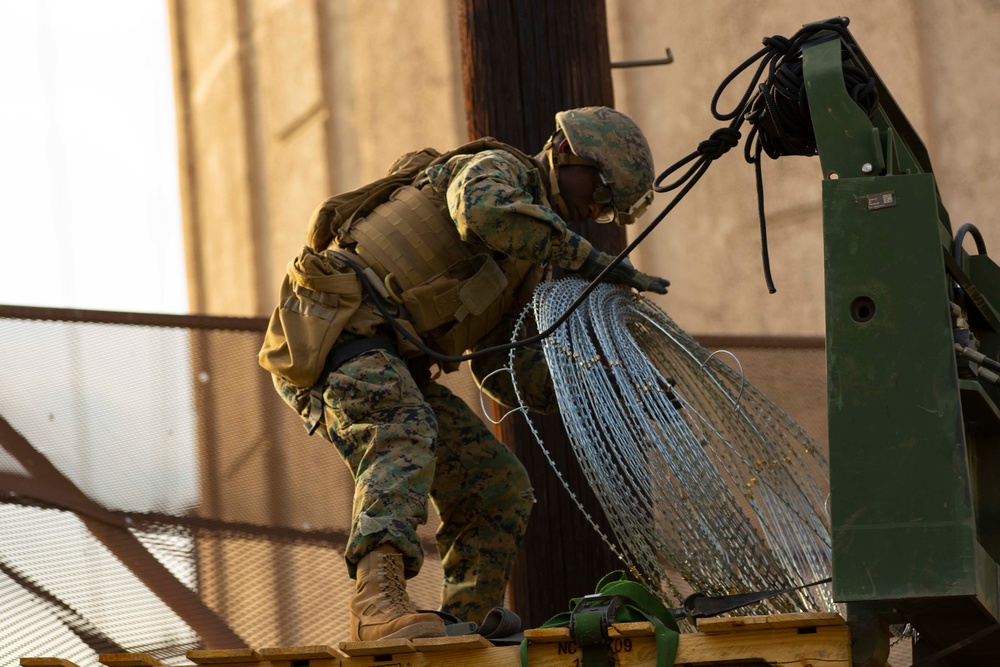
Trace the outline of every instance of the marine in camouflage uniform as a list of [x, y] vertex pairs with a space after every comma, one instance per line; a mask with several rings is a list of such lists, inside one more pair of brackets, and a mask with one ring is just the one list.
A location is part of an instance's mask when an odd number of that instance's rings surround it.
[[[406, 579], [418, 573], [424, 556], [415, 529], [426, 521], [428, 497], [443, 521], [436, 536], [445, 576], [440, 610], [479, 623], [492, 607], [501, 606], [507, 581], [535, 499], [526, 470], [463, 401], [432, 379], [428, 371], [431, 360], [398, 337], [393, 343], [361, 353], [323, 374], [315, 387], [298, 387], [275, 374], [275, 385], [284, 400], [338, 449], [355, 478], [353, 519], [345, 557], [350, 574], [359, 578], [359, 597], [375, 556], [381, 569], [399, 567]], [[612, 209], [612, 216], [634, 216], [637, 203], [648, 203], [652, 178], [651, 157], [643, 136], [625, 115], [603, 107], [564, 112], [556, 117], [559, 129], [536, 162], [501, 148], [457, 156], [422, 170], [412, 184], [440, 204], [464, 244], [485, 249], [502, 263], [520, 260], [536, 267], [555, 266], [595, 278], [612, 260], [568, 227], [566, 223], [597, 217]], [[388, 602], [369, 593], [362, 602], [352, 599], [352, 639], [392, 636], [432, 636], [444, 633], [431, 617], [413, 609], [404, 592]], [[524, 384], [532, 407], [546, 412], [556, 409], [552, 385], [540, 351], [525, 347], [519, 351], [519, 377], [536, 376]], [[493, 330], [468, 343], [472, 350], [509, 342], [512, 318], [522, 309], [541, 276], [539, 269], [514, 286], [507, 314]], [[393, 335], [367, 303], [337, 341], [339, 346], [375, 334]], [[663, 293], [668, 282], [637, 272], [626, 261], [605, 279]], [[496, 374], [483, 386], [487, 393], [508, 405], [514, 403], [509, 375]], [[508, 360], [506, 351], [473, 361], [472, 372], [478, 383]], [[312, 415], [311, 398], [317, 391], [322, 398], [322, 414]], [[332, 247], [355, 251], [342, 237]], [[420, 332], [433, 349], [434, 335]]]

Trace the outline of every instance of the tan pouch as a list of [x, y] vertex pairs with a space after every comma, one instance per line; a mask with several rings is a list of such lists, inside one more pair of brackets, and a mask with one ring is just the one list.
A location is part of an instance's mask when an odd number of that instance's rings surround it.
[[468, 317], [459, 322], [454, 322], [452, 326], [434, 332], [433, 340], [438, 349], [449, 355], [461, 355], [486, 334], [493, 330], [500, 321], [511, 304], [512, 299], [508, 296], [493, 301], [488, 309], [477, 315]]
[[402, 302], [418, 332], [428, 332], [448, 323], [461, 322], [470, 316], [479, 316], [493, 305], [503, 294], [508, 284], [507, 278], [492, 257], [484, 253], [455, 262], [443, 273], [420, 285], [404, 291], [401, 296]]
[[361, 306], [362, 286], [352, 270], [323, 253], [317, 253], [307, 246], [289, 263], [280, 294], [279, 305], [272, 314], [258, 358], [260, 366], [298, 387], [311, 387], [318, 379], [330, 350], [348, 322]]
[[[462, 318], [453, 317], [449, 323], [427, 334], [440, 351], [450, 355], [459, 355], [476, 345], [479, 340], [494, 330], [503, 318], [515, 304], [518, 309], [531, 298], [531, 293], [545, 270], [529, 261], [509, 258], [499, 265], [490, 258], [491, 267], [482, 266], [475, 274], [484, 276], [474, 287], [466, 291], [464, 285], [462, 296], [458, 301], [464, 305], [472, 304]], [[502, 284], [501, 292], [494, 297], [493, 292], [496, 286]], [[494, 274], [497, 270], [502, 276], [502, 282]]]

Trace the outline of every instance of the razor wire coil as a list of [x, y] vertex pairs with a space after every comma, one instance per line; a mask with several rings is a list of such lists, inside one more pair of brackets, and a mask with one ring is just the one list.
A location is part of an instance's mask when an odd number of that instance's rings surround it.
[[[612, 537], [603, 533], [589, 514], [587, 520], [634, 576], [655, 589], [668, 605], [681, 602], [683, 589], [718, 595], [793, 588], [829, 577], [831, 552], [828, 520], [824, 512], [826, 461], [807, 433], [717, 355], [701, 347], [652, 302], [624, 287], [600, 284], [577, 311], [542, 344], [571, 446], [612, 527]], [[541, 328], [548, 327], [588, 285], [580, 278], [543, 282], [517, 325], [520, 330], [530, 310]], [[825, 585], [789, 591], [757, 606], [757, 613], [835, 610], [830, 587]], [[569, 488], [529, 418], [529, 427], [565, 488]], [[513, 383], [520, 399], [516, 375]]]

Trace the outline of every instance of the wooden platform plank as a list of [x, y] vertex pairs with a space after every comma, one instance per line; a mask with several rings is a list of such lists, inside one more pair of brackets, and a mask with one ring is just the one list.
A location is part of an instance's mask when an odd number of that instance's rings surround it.
[[[653, 636], [655, 629], [652, 623], [644, 621], [638, 622], [614, 624], [608, 631], [608, 638]], [[552, 643], [572, 641], [570, 630], [565, 628], [548, 628], [528, 629], [524, 631], [524, 636], [532, 642], [541, 643]]]
[[[759, 632], [706, 635], [694, 633], [681, 635], [675, 665], [681, 667], [749, 662], [785, 667], [807, 667], [821, 664], [825, 667], [850, 667], [850, 641], [846, 627], [817, 628], [817, 633], [801, 634], [795, 629]], [[616, 667], [650, 667], [655, 665], [656, 653], [655, 639], [650, 636], [614, 640], [610, 643]], [[529, 664], [533, 667], [578, 667], [583, 652], [572, 642], [546, 642], [529, 645]]]
[[796, 627], [815, 627], [837, 625], [846, 625], [843, 619], [837, 612], [809, 612], [805, 613], [790, 613], [786, 614], [730, 617], [718, 617], [699, 619], [696, 624], [700, 633], [713, 634], [725, 632], [763, 630]]
[[162, 667], [162, 663], [155, 658], [147, 654], [139, 653], [118, 653], [114, 654], [100, 654], [98, 659], [101, 663], [110, 667]]
[[247, 648], [239, 649], [202, 649], [189, 651], [185, 654], [188, 659], [197, 664], [211, 665], [216, 664], [226, 664], [230, 665], [239, 664], [255, 665], [261, 661], [261, 655], [253, 649]]
[[[851, 667], [849, 630], [839, 614], [816, 613], [710, 619], [699, 622], [700, 632], [681, 634], [676, 662], [676, 667], [696, 667], [720, 664], [753, 663], [784, 667]], [[187, 656], [195, 665], [224, 665], [228, 667], [290, 667], [292, 661], [309, 661], [308, 667], [371, 667], [384, 661], [412, 667], [466, 667], [473, 664], [488, 667], [520, 667], [520, 646], [494, 646], [478, 634], [451, 637], [342, 643], [336, 648], [324, 645], [279, 648], [188, 651]], [[655, 665], [656, 649], [652, 623], [615, 624], [609, 631], [609, 650], [613, 655], [616, 667], [651, 667]], [[528, 656], [531, 667], [579, 667], [583, 652], [571, 639], [567, 628], [537, 628], [524, 631], [529, 640]], [[109, 667], [163, 667], [147, 654], [103, 654], [100, 661]], [[21, 658], [20, 667], [79, 667], [70, 661], [58, 658]]]
[[[400, 667], [521, 667], [519, 646], [493, 647], [464, 651], [419, 651], [411, 653], [403, 653], [386, 656], [386, 662], [374, 662], [371, 655], [349, 657], [343, 660], [340, 667], [374, 667], [372, 665]], [[530, 667], [541, 667], [532, 662]]]
[[676, 665], [693, 665], [731, 661], [732, 662], [756, 660], [783, 667], [804, 667], [818, 663], [826, 667], [850, 667], [850, 638], [847, 626], [816, 627], [816, 632], [803, 634], [796, 628], [780, 629], [767, 631], [736, 632], [721, 634], [710, 634], [694, 633], [681, 636]]
[[[528, 662], [531, 667], [578, 667], [582, 664], [583, 652], [574, 642], [548, 642], [528, 645]], [[641, 637], [639, 638], [620, 638], [609, 641], [610, 654], [613, 655], [615, 667], [651, 667], [656, 665], [656, 651], [655, 642], [652, 637]]]
[[524, 630], [524, 636], [532, 643], [552, 643], [572, 641], [570, 630], [566, 627], [557, 627], [555, 628], [537, 628]]
[[[784, 667], [803, 667], [820, 664], [826, 667], [850, 667], [850, 642], [848, 630], [839, 614], [791, 614], [767, 617], [746, 617], [714, 619], [708, 625], [711, 632], [681, 634], [676, 662], [677, 667], [754, 661]], [[609, 631], [611, 649], [618, 667], [647, 667], [655, 664], [656, 649], [651, 624], [618, 624]], [[530, 638], [529, 661], [533, 667], [574, 667], [583, 653], [571, 640], [567, 628], [525, 630], [525, 635]]]
[[624, 623], [615, 624], [610, 627], [608, 632], [609, 638], [626, 637], [634, 637], [653, 636], [655, 633], [655, 627], [651, 622], [645, 621], [640, 622]]
[[416, 649], [410, 640], [404, 639], [389, 639], [387, 640], [382, 640], [347, 642], [341, 642], [338, 646], [339, 650], [348, 656], [354, 657], [359, 656], [390, 655], [401, 653], [415, 653]]
[[417, 650], [421, 652], [439, 652], [461, 650], [473, 650], [493, 647], [492, 642], [477, 634], [430, 638], [421, 638], [410, 640]]
[[333, 647], [325, 645], [316, 645], [314, 646], [262, 648], [257, 650], [263, 660], [270, 661], [295, 660], [315, 660], [348, 657], [343, 653]]

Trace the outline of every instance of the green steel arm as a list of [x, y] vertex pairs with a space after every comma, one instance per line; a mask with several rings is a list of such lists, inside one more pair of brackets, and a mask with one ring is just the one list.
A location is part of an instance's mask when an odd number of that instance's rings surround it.
[[[958, 665], [992, 665], [1000, 651], [1000, 632], [986, 633], [975, 643], [966, 639], [996, 624], [1000, 615], [998, 588], [1000, 543], [1000, 393], [995, 386], [960, 375], [956, 357], [953, 309], [956, 282], [963, 288], [963, 314], [983, 353], [996, 359], [1000, 350], [1000, 269], [985, 255], [953, 257], [951, 226], [934, 178], [926, 148], [853, 38], [828, 33], [802, 47], [803, 77], [823, 175], [823, 216], [834, 597], [852, 606], [852, 633], [864, 638], [870, 658], [855, 656], [857, 666], [872, 664], [885, 620], [912, 622], [926, 646], [939, 650], [952, 648]], [[871, 117], [855, 103], [844, 86], [843, 53], [875, 78], [880, 102]]]

